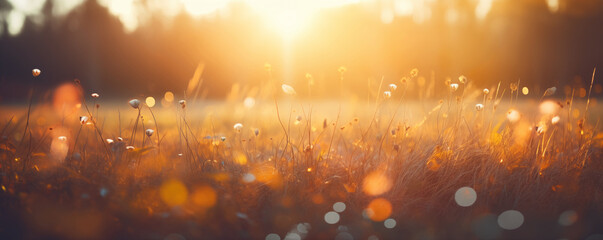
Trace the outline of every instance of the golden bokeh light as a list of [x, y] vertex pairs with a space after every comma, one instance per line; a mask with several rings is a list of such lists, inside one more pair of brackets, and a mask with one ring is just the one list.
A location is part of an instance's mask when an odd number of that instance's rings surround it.
[[523, 87], [522, 90], [522, 94], [524, 95], [528, 95], [529, 93], [529, 89], [527, 87]]
[[163, 202], [169, 206], [173, 207], [174, 206], [178, 206], [183, 204], [187, 201], [188, 197], [188, 191], [185, 185], [180, 181], [176, 179], [171, 179], [166, 181], [161, 185], [160, 190], [160, 196]]
[[[252, 172], [255, 177], [257, 181], [268, 185], [270, 187], [274, 189], [281, 189], [283, 186], [283, 181], [282, 177], [275, 168], [269, 165], [261, 165], [254, 168]], [[318, 202], [322, 203], [322, 197]]]
[[391, 215], [392, 211], [392, 204], [386, 199], [382, 198], [378, 198], [371, 201], [366, 209], [365, 209], [367, 218], [368, 217], [375, 222], [380, 222], [385, 220], [386, 219]]
[[380, 195], [390, 190], [393, 184], [386, 174], [381, 171], [376, 171], [367, 175], [364, 179], [362, 188], [365, 193], [373, 196]]
[[167, 102], [171, 102], [170, 103], [174, 101], [174, 95], [171, 91], [167, 91], [166, 93], [165, 91], [164, 98]]
[[65, 83], [56, 88], [53, 95], [53, 105], [56, 112], [65, 112], [69, 113], [76, 110], [81, 102], [82, 97], [83, 95], [80, 88], [76, 87], [74, 84], [69, 82], [70, 83]]
[[146, 98], [145, 101], [146, 105], [149, 107], [154, 107], [156, 103], [155, 98], [154, 98], [150, 96]]
[[203, 185], [196, 188], [191, 196], [193, 203], [201, 207], [206, 208], [213, 207], [217, 202], [217, 194], [215, 190], [210, 186], [206, 185]]
[[553, 101], [546, 101], [542, 103], [539, 106], [540, 113], [546, 115], [551, 115], [555, 114], [559, 111], [560, 107], [560, 106], [557, 102]]
[[245, 154], [238, 152], [234, 154], [234, 162], [240, 165], [246, 165], [248, 161], [247, 158], [247, 156]]

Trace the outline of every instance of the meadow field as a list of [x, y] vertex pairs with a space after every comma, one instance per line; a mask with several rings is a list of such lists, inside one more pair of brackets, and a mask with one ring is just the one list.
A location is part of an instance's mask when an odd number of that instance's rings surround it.
[[[540, 91], [528, 89], [519, 81], [482, 87], [464, 76], [417, 85], [418, 71], [414, 70], [400, 79], [380, 80], [368, 85], [365, 96], [350, 97], [343, 89], [335, 89], [328, 99], [312, 96], [312, 77], [308, 75], [308, 86], [287, 85], [273, 79], [261, 87], [234, 86], [226, 100], [209, 100], [192, 94], [167, 92], [161, 97], [134, 96], [128, 100], [104, 99], [104, 93], [84, 89], [79, 80], [48, 91], [33, 88], [30, 103], [1, 106], [0, 183], [0, 239], [395, 239], [603, 239], [603, 135], [599, 133], [599, 119], [603, 112], [591, 88], [563, 90], [550, 85]], [[340, 69], [342, 85], [345, 69]]]

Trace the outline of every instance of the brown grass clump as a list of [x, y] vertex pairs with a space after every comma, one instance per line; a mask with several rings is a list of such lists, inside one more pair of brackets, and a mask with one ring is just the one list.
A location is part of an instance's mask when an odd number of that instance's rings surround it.
[[[227, 101], [215, 102], [196, 99], [175, 100], [173, 92], [167, 92], [161, 100], [109, 102], [93, 92], [91, 100], [74, 103], [68, 95], [50, 103], [40, 102], [23, 109], [6, 107], [1, 110], [6, 121], [1, 130], [0, 155], [1, 205], [0, 236], [8, 238], [108, 239], [113, 238], [160, 239], [334, 239], [482, 239], [513, 238], [536, 239], [597, 237], [603, 220], [603, 168], [602, 157], [603, 136], [598, 131], [598, 118], [603, 113], [591, 99], [557, 98], [552, 87], [532, 96], [519, 96], [520, 82], [485, 89], [464, 76], [427, 89], [415, 83], [421, 76], [416, 68], [401, 81], [388, 83], [382, 79], [378, 87], [369, 89], [367, 103], [345, 101], [342, 88], [336, 102], [303, 99], [301, 90], [273, 79], [267, 64], [268, 83], [260, 88], [237, 86]], [[77, 81], [65, 94], [88, 96]], [[309, 97], [316, 80], [307, 74]], [[346, 69], [341, 67], [339, 81], [343, 82]], [[421, 101], [413, 100], [415, 96], [423, 96]]]

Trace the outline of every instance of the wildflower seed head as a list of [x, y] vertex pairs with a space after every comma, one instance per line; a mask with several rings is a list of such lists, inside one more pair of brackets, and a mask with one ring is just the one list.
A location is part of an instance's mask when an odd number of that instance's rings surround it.
[[66, 141], [67, 140], [66, 136], [59, 136], [57, 139], [61, 141]]
[[451, 78], [447, 77], [444, 83], [446, 84], [444, 85], [448, 85], [447, 86], [451, 84], [452, 82]]
[[81, 116], [80, 115], [79, 120], [82, 125], [87, 123], [89, 119], [87, 116]]
[[305, 152], [309, 152], [313, 150], [313, 145], [306, 145], [304, 149]]
[[486, 95], [490, 93], [490, 90], [488, 88], [484, 88], [483, 91], [484, 94]]
[[282, 84], [282, 89], [285, 94], [291, 95], [295, 95], [296, 93], [295, 89], [291, 86], [286, 84]]
[[456, 83], [452, 83], [451, 85], [450, 83], [450, 88], [452, 92], [455, 92], [459, 87], [460, 86]]
[[309, 73], [305, 73], [307, 74], [305, 76], [307, 80], [309, 85], [313, 85], [315, 84], [313, 76]]
[[92, 93], [91, 96], [93, 98], [98, 98], [101, 96], [99, 94], [95, 92], [96, 93]]
[[553, 87], [549, 88], [546, 90], [544, 95], [546, 96], [550, 96], [555, 94], [556, 90], [557, 90], [556, 87]]
[[389, 85], [390, 92], [391, 90], [392, 92], [396, 90], [397, 89], [397, 85], [392, 83], [392, 84]]
[[402, 84], [406, 84], [408, 82], [408, 78], [406, 77], [402, 77], [400, 81], [401, 81]]
[[552, 118], [551, 121], [552, 124], [555, 125], [558, 123], [559, 123], [560, 119], [560, 117], [558, 116], [556, 116]]
[[384, 91], [384, 93], [383, 94], [385, 99], [387, 99], [391, 98], [391, 92], [389, 91]]
[[114, 143], [114, 140], [112, 139], [106, 139], [106, 141], [109, 145], [110, 144]]
[[151, 137], [153, 135], [154, 131], [153, 129], [147, 129], [146, 128], [145, 133], [148, 137]]
[[186, 107], [186, 100], [180, 100], [179, 103], [183, 109], [184, 108]]
[[302, 116], [300, 115], [299, 114], [296, 118], [296, 122], [297, 120], [298, 122], [302, 120]]
[[235, 131], [240, 132], [243, 127], [244, 126], [240, 123], [235, 123], [233, 127]]
[[476, 111], [482, 111], [484, 108], [483, 104], [477, 104], [475, 105]]
[[458, 78], [460, 83], [465, 84], [467, 83], [467, 79], [464, 75], [460, 75], [462, 76], [458, 76], [460, 77]]
[[123, 138], [121, 137], [117, 137], [117, 141], [120, 142], [124, 141], [123, 140]]
[[509, 122], [514, 123], [518, 121], [520, 119], [521, 115], [517, 110], [513, 109], [512, 109], [507, 112], [507, 118]]
[[140, 100], [136, 99], [133, 99], [129, 101], [129, 104], [132, 108], [137, 109], [139, 108], [140, 104]]
[[546, 132], [547, 130], [547, 125], [542, 121], [540, 122], [539, 122], [536, 128], [537, 134], [540, 135]]
[[260, 129], [256, 128], [254, 130], [254, 135], [257, 137], [259, 134], [259, 130]]
[[417, 77], [418, 76], [418, 72], [419, 72], [417, 68], [415, 68], [411, 70], [410, 73], [411, 78]]
[[226, 139], [226, 137], [222, 136], [221, 139], [221, 140], [223, 143]]
[[37, 77], [41, 74], [41, 70], [37, 69], [33, 69], [32, 71], [32, 75], [35, 77]]
[[127, 150], [131, 151], [135, 149], [135, 147], [133, 146], [126, 146], [126, 150]]
[[518, 87], [519, 86], [515, 83], [510, 83], [510, 88], [512, 92], [517, 91]]

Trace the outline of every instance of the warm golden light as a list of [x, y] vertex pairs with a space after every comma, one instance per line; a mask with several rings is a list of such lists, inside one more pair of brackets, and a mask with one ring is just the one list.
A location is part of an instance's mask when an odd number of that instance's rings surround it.
[[382, 198], [378, 198], [371, 201], [365, 211], [366, 211], [366, 215], [372, 220], [378, 222], [383, 221], [389, 217], [391, 215], [392, 211], [392, 204], [386, 199]]
[[184, 204], [188, 198], [188, 191], [185, 185], [181, 181], [174, 179], [165, 182], [161, 185], [160, 189], [160, 196], [164, 203], [165, 203], [169, 206], [176, 206]]
[[378, 195], [382, 194], [390, 190], [392, 186], [392, 183], [390, 179], [383, 173], [379, 171], [376, 171], [366, 176], [363, 182], [363, 190], [366, 194], [375, 196]]
[[210, 186], [206, 185], [198, 186], [192, 195], [192, 201], [197, 205], [201, 207], [207, 208], [211, 207], [215, 205], [217, 201], [217, 194], [214, 189]]

